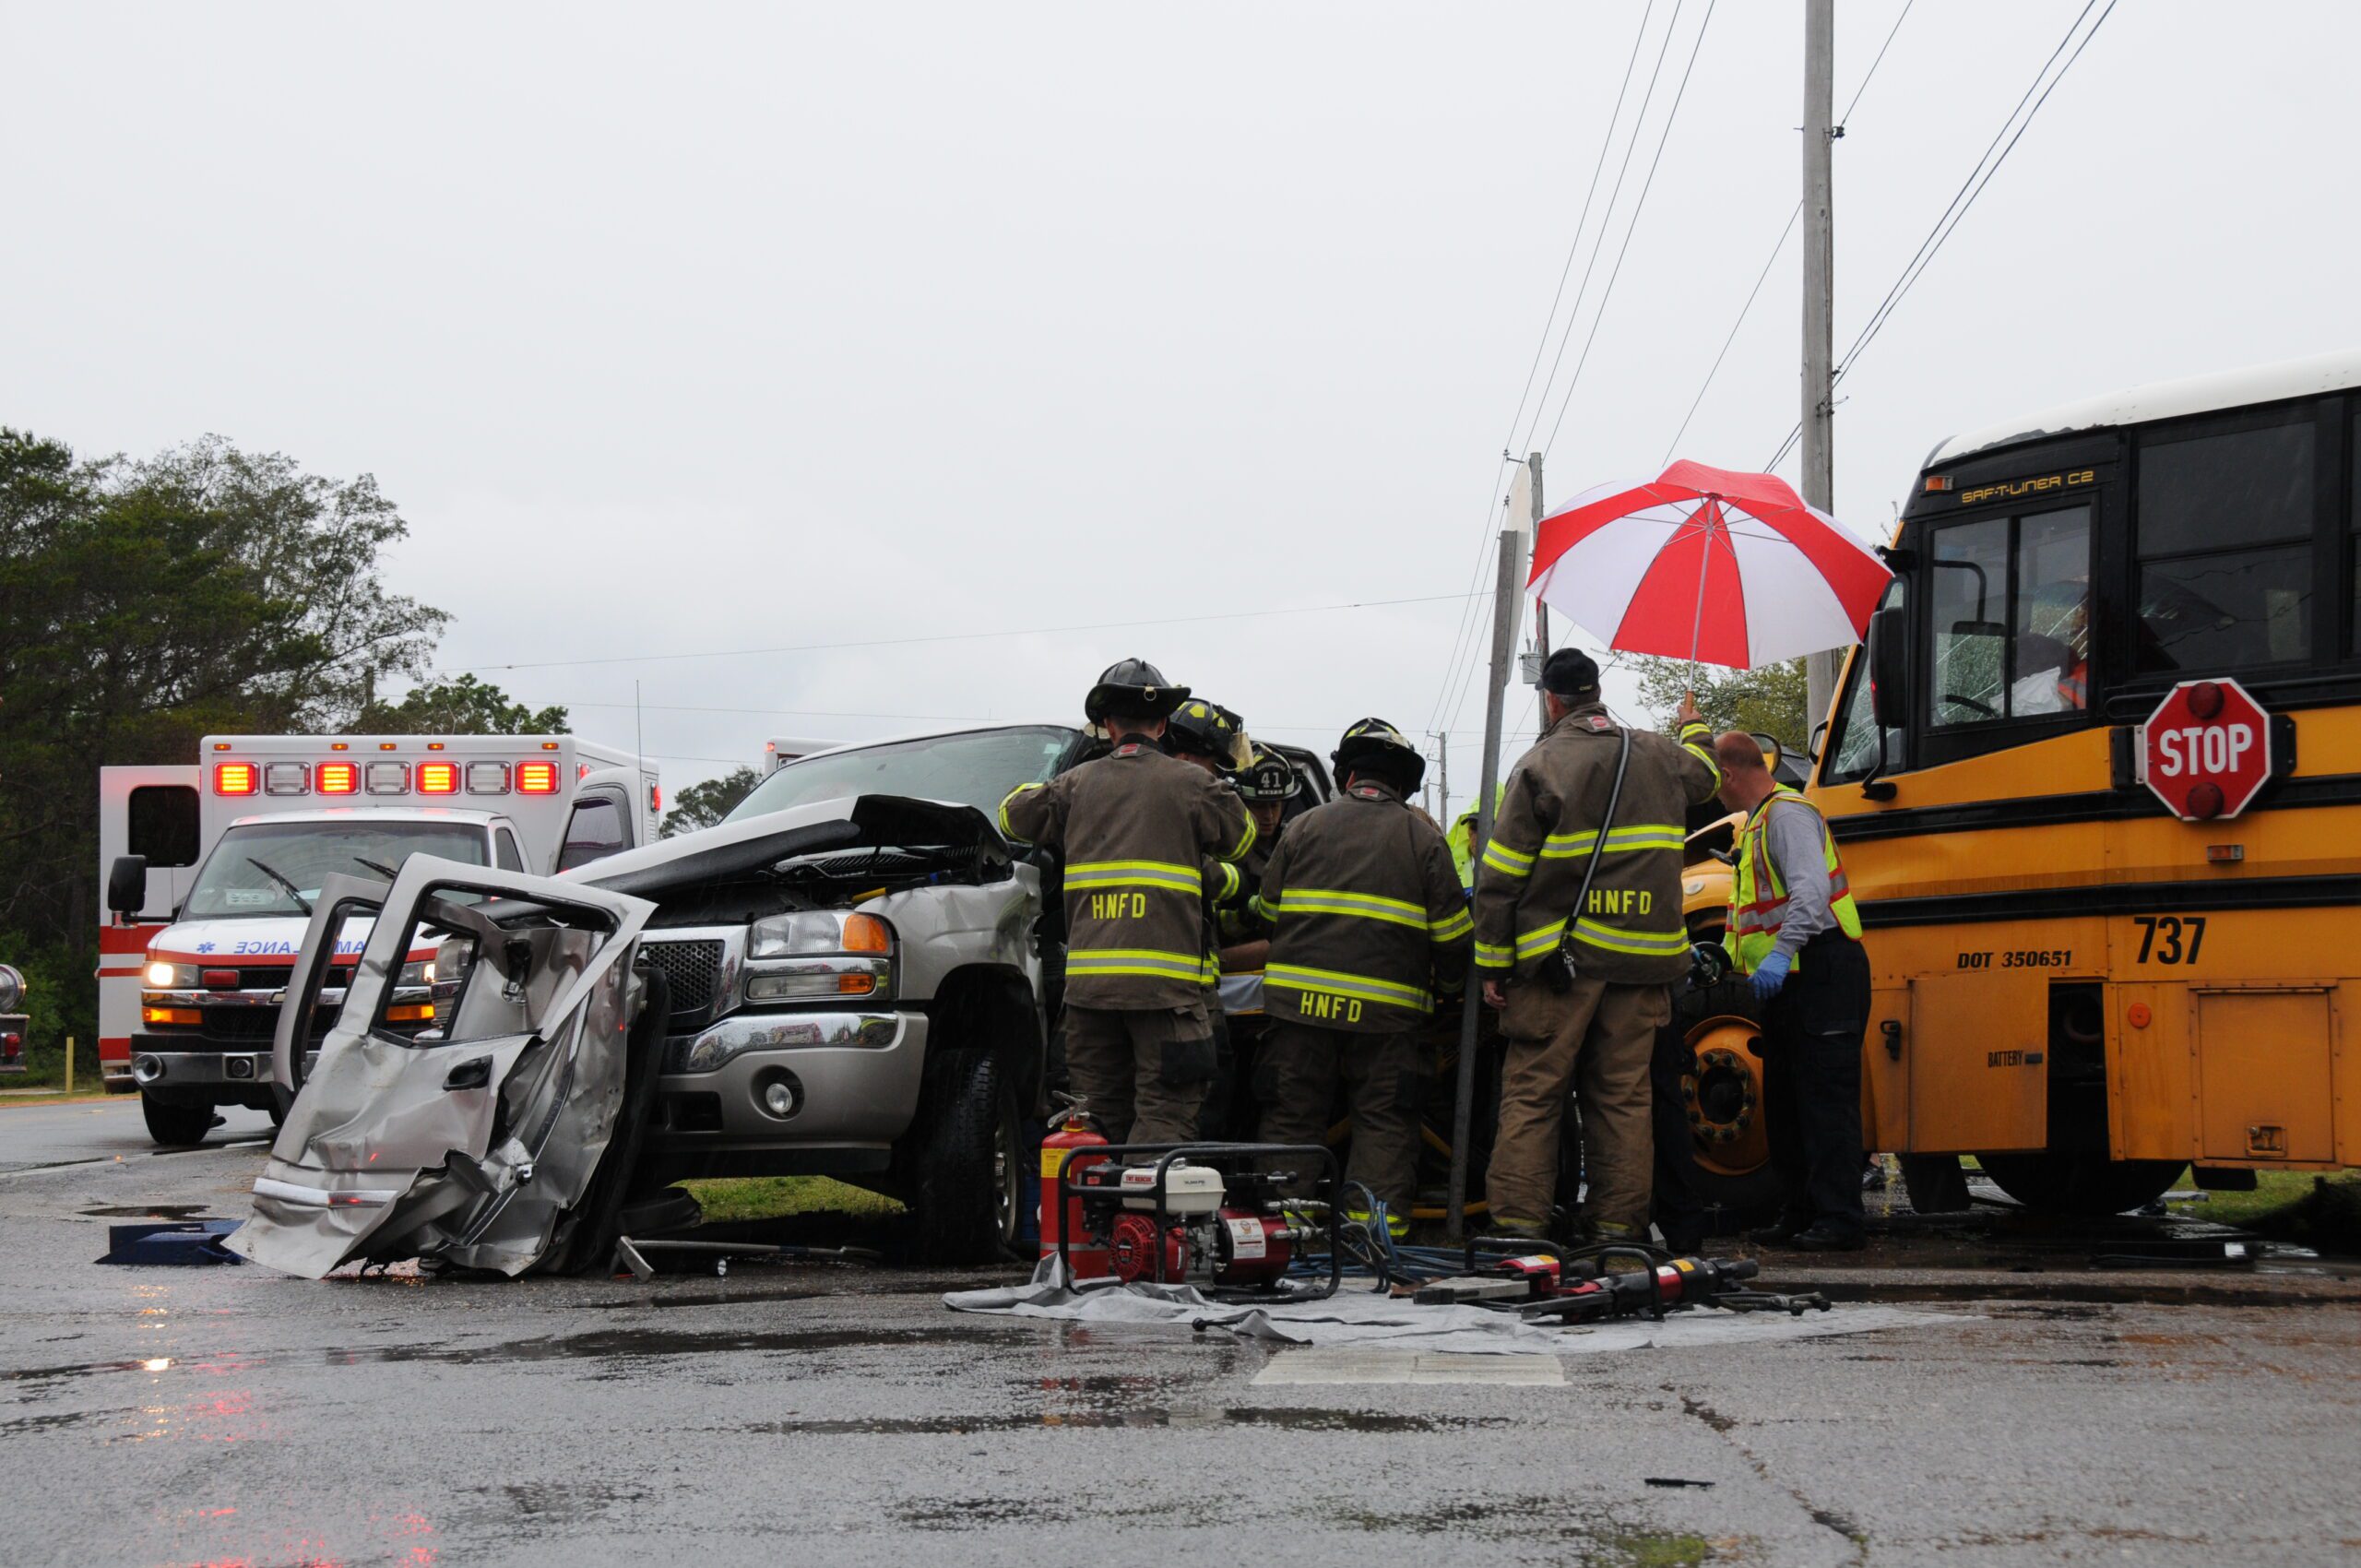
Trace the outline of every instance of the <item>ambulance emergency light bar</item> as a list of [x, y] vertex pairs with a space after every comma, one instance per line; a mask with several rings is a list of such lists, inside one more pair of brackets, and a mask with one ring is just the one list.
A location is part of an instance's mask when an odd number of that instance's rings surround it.
[[[511, 794], [551, 796], [561, 792], [560, 764], [554, 760], [424, 759], [413, 762], [381, 757], [370, 760], [283, 761], [216, 760], [211, 772], [213, 794], [226, 797], [367, 796], [500, 796]], [[445, 751], [445, 742], [432, 740], [423, 743], [429, 752]], [[330, 751], [348, 752], [351, 742], [328, 742]], [[559, 751], [557, 742], [541, 742], [540, 751]], [[377, 750], [395, 751], [398, 742], [380, 742]], [[214, 742], [216, 752], [231, 749], [228, 742]]]

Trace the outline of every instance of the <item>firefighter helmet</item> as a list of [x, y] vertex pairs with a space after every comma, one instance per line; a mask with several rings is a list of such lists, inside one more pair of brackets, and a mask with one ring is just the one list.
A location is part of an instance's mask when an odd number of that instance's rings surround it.
[[1107, 668], [1085, 697], [1085, 717], [1094, 724], [1102, 722], [1111, 712], [1162, 719], [1189, 696], [1189, 687], [1169, 684], [1156, 667], [1140, 659], [1125, 659]]
[[1380, 719], [1370, 718], [1358, 721], [1346, 731], [1333, 759], [1339, 779], [1358, 772], [1371, 772], [1395, 785], [1405, 795], [1417, 790], [1422, 780], [1426, 759], [1395, 727]]
[[1299, 786], [1295, 768], [1285, 755], [1260, 742], [1255, 742], [1249, 766], [1236, 772], [1234, 780], [1239, 795], [1249, 802], [1283, 802], [1295, 797]]
[[1173, 752], [1210, 758], [1225, 770], [1235, 770], [1252, 762], [1252, 750], [1240, 715], [1218, 705], [1193, 697], [1180, 704], [1169, 717], [1167, 736]]

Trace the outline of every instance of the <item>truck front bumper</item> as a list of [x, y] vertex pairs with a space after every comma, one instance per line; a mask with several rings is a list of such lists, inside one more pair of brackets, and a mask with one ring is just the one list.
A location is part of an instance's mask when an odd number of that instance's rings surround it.
[[[665, 1157], [683, 1157], [706, 1174], [857, 1173], [885, 1169], [894, 1140], [907, 1130], [915, 1112], [925, 1060], [929, 1019], [920, 1012], [884, 1006], [856, 1010], [780, 1010], [740, 1012], [669, 1042], [650, 1147]], [[772, 1089], [784, 1084], [792, 1104], [784, 1115], [774, 1109]]]
[[244, 1104], [266, 1110], [272, 1106], [272, 1054], [267, 1041], [262, 1049], [188, 1051], [184, 1042], [159, 1036], [136, 1034], [131, 1038], [130, 1077], [139, 1091], [169, 1103], [212, 1104]]

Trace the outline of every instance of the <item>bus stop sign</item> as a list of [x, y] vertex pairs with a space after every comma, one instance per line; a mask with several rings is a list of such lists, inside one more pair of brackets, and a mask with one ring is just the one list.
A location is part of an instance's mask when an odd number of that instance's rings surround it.
[[2237, 816], [2272, 774], [2270, 716], [2236, 680], [2225, 680], [2184, 682], [2172, 689], [2142, 726], [2138, 760], [2138, 777], [2176, 816], [2185, 821], [2225, 819]]

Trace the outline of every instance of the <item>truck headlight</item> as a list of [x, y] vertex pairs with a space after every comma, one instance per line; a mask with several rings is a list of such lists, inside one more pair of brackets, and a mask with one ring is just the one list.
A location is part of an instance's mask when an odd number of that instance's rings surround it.
[[405, 964], [399, 972], [397, 986], [408, 988], [432, 986], [437, 973], [435, 960], [414, 960]]
[[199, 985], [200, 978], [198, 966], [155, 960], [146, 966], [143, 978], [147, 987], [159, 990], [194, 990]]
[[832, 911], [801, 911], [757, 921], [749, 928], [747, 957], [759, 960], [798, 956], [856, 954], [888, 955], [893, 944], [890, 930], [883, 920], [864, 913]]

